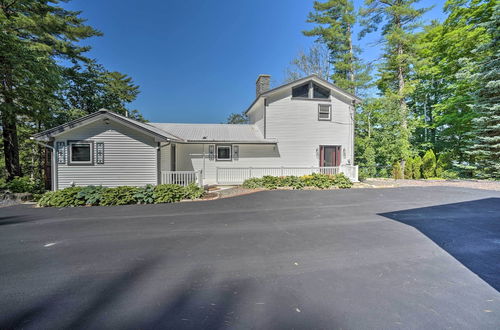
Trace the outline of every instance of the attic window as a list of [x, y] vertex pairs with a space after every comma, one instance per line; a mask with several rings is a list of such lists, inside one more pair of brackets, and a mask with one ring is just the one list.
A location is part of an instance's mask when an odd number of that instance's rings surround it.
[[308, 98], [309, 96], [309, 83], [293, 88], [292, 91], [292, 97], [304, 98]]
[[322, 87], [318, 85], [314, 84], [313, 85], [313, 98], [326, 99], [328, 99], [330, 96], [330, 90]]

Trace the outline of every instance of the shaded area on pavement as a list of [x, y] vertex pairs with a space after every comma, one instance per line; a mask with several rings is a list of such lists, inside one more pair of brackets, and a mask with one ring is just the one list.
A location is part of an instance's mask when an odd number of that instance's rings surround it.
[[392, 212], [382, 213], [380, 215], [414, 227], [431, 239], [442, 248], [498, 291], [500, 291], [500, 198], [487, 198], [478, 200], [427, 207]]

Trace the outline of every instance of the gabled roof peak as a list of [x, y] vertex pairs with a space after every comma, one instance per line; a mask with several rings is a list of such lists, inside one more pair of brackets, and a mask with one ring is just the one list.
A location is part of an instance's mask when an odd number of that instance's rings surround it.
[[255, 105], [260, 98], [268, 96], [285, 88], [291, 88], [305, 83], [311, 80], [326, 87], [347, 98], [352, 100], [353, 102], [358, 103], [362, 102], [362, 99], [351, 93], [320, 77], [316, 74], [312, 74], [307, 76], [279, 86], [262, 93], [256, 97], [256, 98], [248, 108], [245, 112], [246, 113]]

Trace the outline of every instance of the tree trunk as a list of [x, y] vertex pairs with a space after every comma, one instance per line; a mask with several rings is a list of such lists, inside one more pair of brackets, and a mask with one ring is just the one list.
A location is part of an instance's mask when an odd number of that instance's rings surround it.
[[16, 176], [22, 176], [19, 155], [19, 146], [17, 130], [17, 120], [13, 95], [12, 72], [11, 66], [6, 58], [0, 56], [0, 68], [3, 70], [0, 72], [1, 82], [0, 99], [3, 101], [0, 105], [1, 106], [0, 123], [2, 127], [2, 136], [4, 151], [4, 158], [7, 177], [7, 181], [11, 181]]
[[[404, 70], [404, 65], [402, 61], [402, 56], [404, 53], [403, 45], [402, 41], [398, 41], [397, 46], [397, 50], [398, 58], [397, 62], [398, 68], [398, 89], [399, 103], [401, 114], [401, 125], [403, 129], [407, 130], [407, 105], [404, 96], [405, 81]], [[402, 24], [400, 16], [395, 16], [395, 25], [400, 29], [402, 29]]]
[[3, 110], [1, 117], [1, 122], [3, 130], [2, 133], [3, 145], [4, 149], [5, 165], [7, 173], [7, 179], [8, 181], [12, 180], [15, 176], [22, 176], [21, 168], [19, 158], [19, 147], [17, 131], [17, 119], [15, 115], [16, 114], [12, 114], [8, 111]]
[[[399, 99], [399, 104], [401, 112], [402, 122], [402, 126], [405, 130], [407, 127], [407, 105], [404, 96], [405, 81], [404, 78], [404, 70], [403, 65], [399, 60], [398, 63], [398, 77], [399, 87], [398, 91]], [[399, 56], [403, 55], [403, 51], [402, 46], [400, 43], [398, 46], [398, 54]]]
[[351, 81], [351, 85], [352, 91], [355, 95], [356, 91], [355, 80], [354, 57], [354, 54], [351, 29], [351, 24], [347, 24], [347, 30], [349, 49], [350, 62], [349, 65], [349, 80]]

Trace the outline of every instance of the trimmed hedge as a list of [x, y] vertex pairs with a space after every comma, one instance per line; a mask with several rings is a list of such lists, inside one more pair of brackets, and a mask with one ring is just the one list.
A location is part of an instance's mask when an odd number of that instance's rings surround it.
[[141, 204], [168, 203], [177, 202], [183, 199], [196, 199], [201, 197], [204, 193], [203, 189], [194, 184], [191, 184], [185, 187], [174, 184], [163, 184], [155, 186], [149, 185], [143, 187], [122, 186], [114, 188], [108, 188], [100, 186], [71, 187], [56, 191], [47, 192], [38, 200], [38, 205], [44, 207], [59, 207], [82, 206], [86, 205], [91, 206], [105, 206], [120, 205]]
[[259, 188], [276, 189], [282, 187], [290, 187], [294, 189], [302, 189], [306, 187], [314, 187], [324, 189], [336, 187], [339, 188], [352, 188], [352, 182], [343, 174], [331, 175], [314, 173], [312, 174], [299, 177], [295, 176], [287, 176], [281, 177], [269, 176], [265, 176], [261, 178], [253, 178], [245, 180], [242, 185], [243, 187], [252, 189]]

